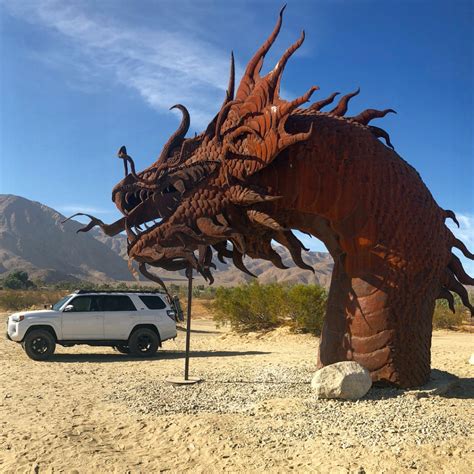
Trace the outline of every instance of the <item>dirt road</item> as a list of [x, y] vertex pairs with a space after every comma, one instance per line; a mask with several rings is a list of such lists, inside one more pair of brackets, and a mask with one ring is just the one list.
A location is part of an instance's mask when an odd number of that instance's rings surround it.
[[[0, 338], [0, 472], [187, 472], [287, 472], [415, 472], [471, 473], [474, 456], [472, 439], [474, 386], [473, 379], [474, 366], [467, 363], [473, 348], [473, 336], [465, 333], [436, 332], [433, 339], [433, 367], [461, 377], [459, 386], [444, 396], [418, 398], [415, 393], [390, 389], [372, 389], [367, 397], [357, 402], [314, 400], [309, 385], [314, 369], [317, 339], [303, 335], [293, 335], [282, 329], [265, 335], [253, 334], [242, 337], [215, 328], [211, 321], [196, 320], [193, 324], [191, 374], [203, 378], [202, 383], [189, 387], [175, 387], [165, 382], [170, 377], [183, 375], [184, 331], [175, 342], [167, 342], [155, 359], [136, 360], [104, 348], [81, 346], [58, 349], [52, 361], [40, 363], [29, 360], [19, 345]], [[6, 324], [2, 315], [0, 325]]]

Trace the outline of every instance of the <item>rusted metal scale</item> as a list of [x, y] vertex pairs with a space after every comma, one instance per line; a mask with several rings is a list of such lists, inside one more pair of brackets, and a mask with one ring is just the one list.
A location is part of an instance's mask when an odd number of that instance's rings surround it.
[[338, 92], [303, 109], [318, 88], [314, 86], [293, 101], [283, 100], [279, 94], [281, 77], [288, 60], [304, 41], [304, 34], [286, 50], [274, 68], [264, 76], [260, 74], [264, 58], [279, 33], [282, 21], [283, 9], [272, 33], [249, 62], [237, 90], [234, 84], [234, 60], [232, 55], [228, 89], [222, 107], [204, 132], [192, 138], [185, 138], [191, 120], [184, 105], [176, 105], [183, 117], [178, 129], [166, 143], [158, 159], [146, 169], [138, 173], [125, 147], [121, 148], [118, 155], [124, 162], [126, 177], [113, 188], [112, 197], [123, 218], [108, 226], [93, 216], [85, 232], [98, 224], [108, 236], [126, 230], [130, 265], [137, 262], [140, 273], [162, 285], [162, 281], [147, 270], [147, 266], [173, 271], [192, 267], [212, 284], [213, 254], [221, 261], [231, 260], [237, 268], [250, 274], [243, 262], [243, 256], [266, 259], [281, 269], [285, 266], [271, 244], [273, 240], [287, 247], [297, 266], [312, 270], [302, 259], [303, 246], [291, 231], [296, 229], [312, 234], [324, 242], [335, 261], [318, 363], [324, 365], [344, 360], [356, 360], [369, 369], [374, 381], [384, 381], [404, 387], [420, 385], [428, 380], [430, 371], [431, 322], [436, 298], [446, 298], [452, 304], [452, 292], [459, 294], [465, 306], [474, 311], [464, 286], [474, 284], [452, 252], [453, 247], [460, 249], [468, 259], [474, 257], [445, 225], [445, 218], [455, 219], [454, 213], [439, 207], [415, 170], [394, 151], [388, 133], [369, 122], [395, 111], [369, 109], [346, 118], [349, 102], [360, 90], [344, 95], [329, 113], [321, 110], [333, 102]]

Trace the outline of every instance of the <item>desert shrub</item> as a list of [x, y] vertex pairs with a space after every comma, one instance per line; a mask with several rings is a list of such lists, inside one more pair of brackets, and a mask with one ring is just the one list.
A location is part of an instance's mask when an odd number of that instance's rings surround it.
[[460, 305], [455, 305], [456, 312], [454, 313], [451, 311], [445, 301], [437, 301], [434, 312], [433, 317], [433, 329], [455, 329], [460, 326], [461, 326], [464, 318], [465, 308]]
[[11, 291], [4, 291], [0, 296], [0, 309], [7, 311], [18, 311], [24, 309], [28, 309], [33, 306], [35, 302], [35, 298], [29, 292]]
[[210, 300], [214, 299], [216, 291], [216, 288], [211, 286], [205, 285], [197, 285], [197, 286], [193, 288], [193, 297], [195, 297], [201, 299]]
[[47, 290], [31, 290], [27, 291], [11, 290], [4, 290], [0, 292], [0, 309], [4, 311], [17, 311], [31, 309], [43, 309], [44, 305], [50, 305], [55, 303], [63, 296], [68, 293], [67, 291]]
[[320, 335], [322, 328], [326, 308], [327, 294], [324, 289], [316, 285], [307, 285], [299, 284], [289, 288], [287, 294], [288, 313], [292, 321], [294, 329], [303, 332], [308, 332], [316, 335]]
[[211, 307], [216, 322], [222, 324], [230, 324], [233, 330], [240, 332], [263, 330], [271, 329], [281, 324], [284, 314], [285, 299], [283, 286], [276, 284], [262, 285], [254, 281], [254, 282], [231, 288], [227, 288], [221, 287], [216, 290], [216, 295]]
[[30, 280], [27, 272], [23, 271], [14, 271], [4, 278], [2, 286], [7, 289], [15, 289], [17, 290], [22, 289], [26, 289], [34, 287], [34, 283]]
[[231, 288], [218, 287], [214, 300], [210, 306], [215, 321], [219, 324], [230, 324], [233, 330], [240, 332], [267, 330], [283, 325], [288, 325], [297, 330], [317, 334], [321, 331], [326, 301], [326, 291], [315, 285], [301, 285], [289, 286], [276, 283], [261, 285], [256, 281]]

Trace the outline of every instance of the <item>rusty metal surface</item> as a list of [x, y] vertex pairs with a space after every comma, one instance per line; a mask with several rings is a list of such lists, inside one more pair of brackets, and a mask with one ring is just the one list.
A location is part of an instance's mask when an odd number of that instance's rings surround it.
[[283, 9], [272, 33], [249, 62], [237, 90], [234, 85], [234, 59], [232, 55], [228, 89], [221, 108], [204, 132], [193, 138], [185, 138], [191, 120], [184, 105], [173, 106], [182, 112], [182, 123], [165, 145], [158, 159], [145, 170], [138, 172], [125, 147], [120, 148], [118, 155], [124, 162], [125, 178], [113, 188], [112, 198], [124, 218], [108, 226], [94, 216], [83, 232], [99, 225], [109, 236], [125, 230], [128, 237], [129, 266], [138, 265], [138, 270], [149, 279], [165, 285], [146, 267], [157, 267], [172, 271], [185, 269], [190, 265], [212, 284], [213, 248], [220, 261], [230, 259], [237, 268], [250, 274], [243, 264], [243, 255], [269, 260], [278, 268], [286, 268], [271, 244], [272, 239], [288, 248], [295, 263], [302, 268], [313, 270], [302, 259], [303, 246], [290, 229], [296, 229], [313, 234], [325, 243], [335, 262], [319, 357], [319, 365], [354, 359], [369, 369], [375, 381], [384, 381], [405, 387], [419, 385], [428, 381], [430, 366], [431, 320], [436, 298], [445, 298], [453, 305], [452, 291], [459, 294], [465, 306], [474, 312], [463, 284], [474, 284], [452, 252], [454, 246], [470, 259], [474, 257], [445, 225], [445, 218], [455, 219], [454, 214], [439, 207], [415, 170], [395, 152], [387, 132], [368, 123], [393, 111], [368, 109], [352, 117], [346, 117], [349, 102], [360, 90], [344, 95], [330, 112], [321, 110], [333, 102], [338, 93], [302, 108], [318, 88], [314, 87], [292, 101], [283, 100], [279, 94], [281, 77], [288, 60], [304, 41], [304, 34], [286, 50], [277, 65], [265, 76], [260, 75], [264, 57], [278, 35], [282, 21]]

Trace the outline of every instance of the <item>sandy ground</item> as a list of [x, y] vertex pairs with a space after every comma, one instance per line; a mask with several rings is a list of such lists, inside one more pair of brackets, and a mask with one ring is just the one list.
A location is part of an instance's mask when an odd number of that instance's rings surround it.
[[[106, 348], [79, 346], [59, 349], [51, 362], [35, 362], [27, 358], [19, 345], [0, 338], [0, 472], [118, 472], [288, 472], [329, 472], [333, 473], [426, 472], [473, 473], [474, 445], [472, 441], [474, 381], [474, 366], [467, 363], [473, 348], [473, 335], [464, 333], [436, 332], [433, 338], [433, 367], [460, 376], [459, 386], [444, 396], [418, 398], [411, 392], [374, 388], [365, 399], [357, 402], [313, 400], [309, 384], [314, 367], [317, 339], [303, 335], [290, 335], [283, 329], [263, 336], [255, 334], [242, 337], [215, 328], [211, 321], [197, 320], [193, 322], [191, 374], [205, 379], [200, 384], [182, 388], [166, 384], [166, 378], [182, 375], [183, 369], [184, 332], [180, 332], [177, 341], [167, 341], [157, 357], [149, 360], [135, 360]], [[6, 323], [2, 314], [0, 325]]]

